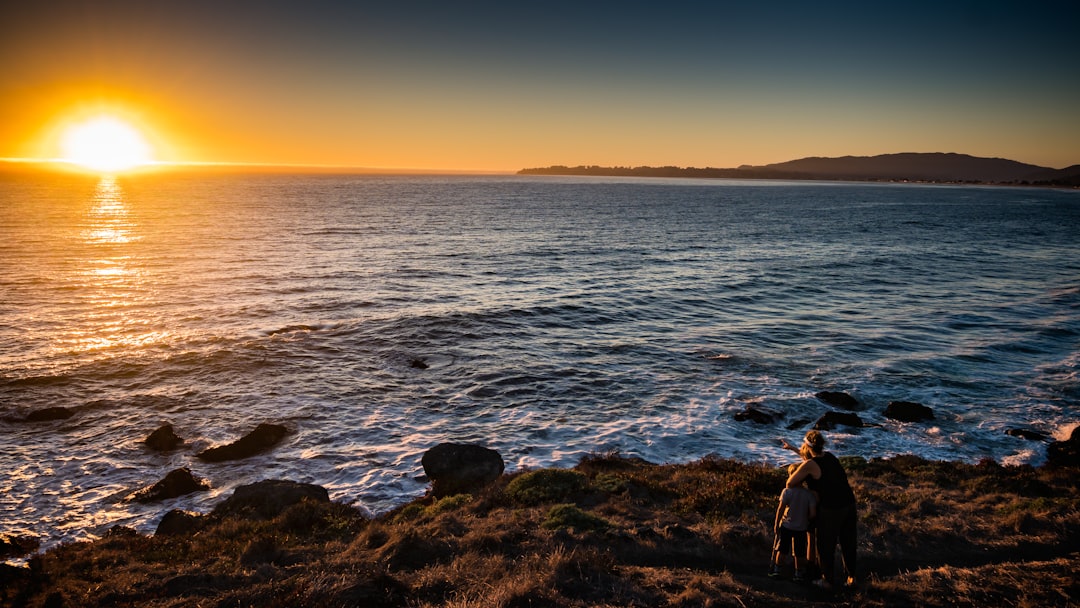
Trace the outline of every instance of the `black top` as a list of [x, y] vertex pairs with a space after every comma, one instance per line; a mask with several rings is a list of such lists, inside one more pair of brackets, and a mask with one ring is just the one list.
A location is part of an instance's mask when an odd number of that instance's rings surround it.
[[856, 504], [855, 496], [849, 484], [844, 470], [838, 459], [829, 452], [811, 459], [818, 464], [821, 471], [820, 479], [815, 479], [811, 476], [807, 476], [807, 484], [810, 489], [817, 492], [819, 496], [819, 506], [826, 508], [839, 508]]

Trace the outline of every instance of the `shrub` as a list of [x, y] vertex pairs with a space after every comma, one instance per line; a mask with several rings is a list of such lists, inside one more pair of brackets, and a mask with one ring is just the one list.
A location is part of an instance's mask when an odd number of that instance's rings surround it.
[[544, 469], [536, 471], [524, 473], [516, 477], [507, 485], [506, 494], [512, 500], [523, 504], [532, 505], [563, 500], [572, 495], [581, 492], [586, 488], [587, 480], [585, 476], [577, 471], [558, 469]]
[[578, 531], [606, 529], [611, 526], [610, 522], [602, 518], [583, 511], [574, 504], [560, 504], [552, 507], [549, 511], [546, 519], [541, 525], [545, 528], [550, 529], [571, 528]]

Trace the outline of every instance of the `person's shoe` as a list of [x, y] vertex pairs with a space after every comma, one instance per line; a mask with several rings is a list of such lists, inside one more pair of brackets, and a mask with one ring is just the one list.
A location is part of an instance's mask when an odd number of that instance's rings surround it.
[[779, 568], [775, 565], [770, 568], [768, 575], [771, 578], [777, 578], [781, 576], [781, 572]]
[[830, 583], [823, 579], [815, 579], [812, 584], [817, 587], [825, 591], [832, 591], [833, 587]]
[[807, 578], [804, 572], [798, 569], [793, 576], [793, 581], [798, 582], [806, 582]]

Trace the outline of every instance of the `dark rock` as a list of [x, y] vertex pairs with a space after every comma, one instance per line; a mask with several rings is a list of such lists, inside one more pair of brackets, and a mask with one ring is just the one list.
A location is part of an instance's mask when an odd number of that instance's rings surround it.
[[195, 532], [200, 528], [203, 522], [203, 516], [198, 513], [177, 509], [172, 509], [165, 514], [160, 521], [155, 531], [155, 536], [183, 535], [187, 535]]
[[410, 361], [410, 367], [417, 369], [427, 369], [430, 367], [424, 359], [419, 358], [415, 358]]
[[1004, 434], [1032, 441], [1047, 441], [1047, 436], [1038, 432], [1026, 429], [1007, 429]]
[[66, 407], [57, 406], [32, 411], [21, 419], [8, 419], [17, 422], [30, 422], [28, 423], [53, 421], [66, 419], [72, 417], [76, 412]]
[[933, 409], [918, 403], [902, 401], [895, 401], [888, 404], [884, 414], [888, 418], [904, 422], [916, 422], [927, 420], [934, 419]]
[[284, 480], [264, 480], [256, 483], [237, 487], [232, 495], [214, 508], [213, 515], [220, 517], [238, 517], [256, 519], [272, 519], [288, 508], [305, 500], [320, 502], [330, 502], [327, 490], [321, 486]]
[[32, 552], [38, 549], [40, 544], [36, 538], [29, 536], [18, 536], [0, 535], [0, 559], [5, 559], [22, 556]]
[[783, 415], [781, 414], [759, 409], [748, 405], [743, 411], [738, 412], [734, 415], [734, 419], [740, 422], [749, 420], [758, 424], [771, 424]]
[[422, 457], [422, 465], [427, 476], [432, 482], [432, 494], [436, 497], [440, 497], [473, 491], [496, 480], [504, 472], [504, 461], [497, 451], [477, 445], [466, 444], [442, 443], [428, 450]]
[[1064, 441], [1056, 441], [1050, 444], [1047, 449], [1047, 461], [1046, 466], [1051, 467], [1076, 467], [1080, 466], [1080, 426], [1077, 426], [1072, 432], [1069, 439]]
[[210, 448], [199, 453], [195, 457], [208, 462], [218, 462], [245, 458], [270, 449], [278, 443], [288, 434], [288, 430], [282, 425], [263, 423], [250, 433], [238, 440], [227, 445]]
[[190, 493], [209, 489], [210, 485], [204, 480], [197, 478], [186, 468], [179, 468], [168, 473], [165, 478], [153, 485], [138, 491], [132, 496], [132, 500], [145, 503], [159, 501], [180, 496]]
[[103, 536], [103, 538], [110, 539], [129, 539], [138, 537], [139, 535], [138, 531], [131, 527], [117, 524], [119, 525], [114, 525], [107, 530]]
[[837, 426], [863, 427], [864, 424], [857, 414], [852, 413], [829, 411], [815, 422], [813, 428], [817, 430], [831, 430]]
[[825, 403], [834, 407], [850, 411], [857, 410], [860, 405], [856, 399], [847, 393], [832, 391], [823, 391], [815, 393], [815, 397]]
[[164, 424], [149, 435], [143, 442], [151, 449], [159, 451], [169, 451], [174, 449], [185, 442], [184, 440], [176, 435], [171, 424]]
[[787, 430], [795, 430], [803, 428], [809, 425], [815, 421], [807, 418], [800, 418], [789, 423], [786, 427]]

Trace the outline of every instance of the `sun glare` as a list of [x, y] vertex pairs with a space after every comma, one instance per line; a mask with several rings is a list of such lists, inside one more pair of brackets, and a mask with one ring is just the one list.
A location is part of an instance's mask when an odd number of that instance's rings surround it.
[[61, 142], [64, 161], [89, 169], [104, 172], [113, 172], [129, 170], [152, 162], [150, 147], [139, 132], [130, 125], [118, 119], [106, 116], [95, 118], [73, 126], [65, 131]]

